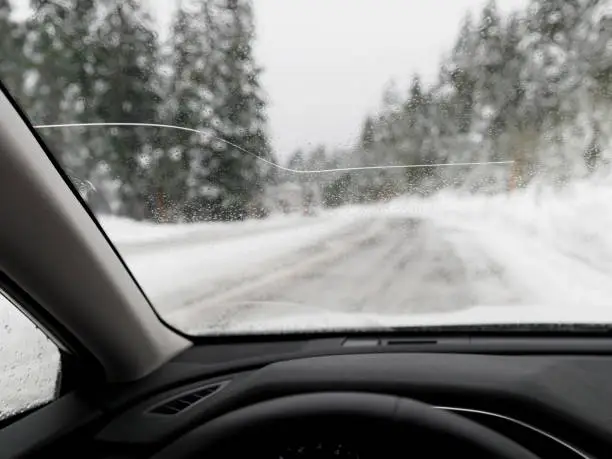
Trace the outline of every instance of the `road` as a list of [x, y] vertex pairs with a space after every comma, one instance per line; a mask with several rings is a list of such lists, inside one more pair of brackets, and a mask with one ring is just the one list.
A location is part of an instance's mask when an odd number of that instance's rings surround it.
[[[380, 216], [355, 218], [321, 238], [246, 269], [236, 269], [235, 275], [198, 286], [187, 296], [183, 291], [170, 294], [159, 300], [169, 321], [181, 328], [196, 332], [239, 330], [272, 318], [289, 318], [303, 314], [345, 313], [354, 315], [373, 314], [386, 316], [452, 311], [460, 310], [484, 304], [511, 305], [525, 301], [519, 288], [514, 288], [506, 277], [503, 266], [492, 259], [476, 244], [471, 245], [461, 234], [437, 227], [428, 220], [403, 217], [385, 217]], [[238, 255], [235, 260], [236, 267], [242, 264]]]

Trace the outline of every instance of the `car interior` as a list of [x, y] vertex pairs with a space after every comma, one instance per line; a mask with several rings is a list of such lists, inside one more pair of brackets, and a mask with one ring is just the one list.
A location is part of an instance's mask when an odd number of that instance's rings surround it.
[[0, 288], [4, 294], [59, 347], [60, 374], [54, 399], [3, 419], [0, 424], [0, 458], [86, 457], [96, 459], [229, 457], [286, 458], [388, 458], [468, 457], [514, 459], [605, 459], [612, 450], [612, 336], [607, 326], [576, 330], [569, 326], [525, 330], [501, 326], [484, 330], [452, 326], [400, 329], [393, 331], [341, 330], [316, 333], [252, 334], [191, 337], [169, 326], [158, 316], [68, 176], [64, 173], [9, 94], [0, 94], [0, 269]]

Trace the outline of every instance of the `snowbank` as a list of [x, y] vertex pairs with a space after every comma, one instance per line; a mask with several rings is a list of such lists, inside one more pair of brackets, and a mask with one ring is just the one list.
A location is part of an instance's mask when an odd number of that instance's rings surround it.
[[[469, 236], [471, 242], [476, 241], [510, 273], [513, 281], [521, 284], [533, 293], [533, 303], [552, 308], [550, 318], [541, 320], [554, 320], [565, 315], [563, 308], [572, 309], [567, 312], [579, 322], [598, 318], [612, 323], [612, 180], [600, 180], [577, 182], [561, 190], [555, 190], [550, 187], [534, 187], [505, 195], [485, 196], [444, 192], [428, 199], [403, 198], [390, 203], [379, 211], [389, 215], [406, 215], [427, 219], [447, 231], [449, 238], [461, 246], [461, 238]], [[588, 308], [592, 308], [596, 315], [592, 316]]]
[[[312, 221], [313, 217], [305, 217], [299, 214], [278, 214], [265, 219], [253, 219], [244, 221], [169, 224], [159, 224], [148, 222], [140, 222], [121, 217], [107, 216], [100, 217], [100, 224], [111, 240], [115, 244], [124, 250], [143, 248], [151, 249], [158, 248], [165, 244], [184, 241], [191, 242], [195, 239], [199, 242], [215, 242], [219, 240], [252, 235], [266, 231], [276, 231], [293, 228]], [[335, 214], [350, 215], [350, 212], [341, 209], [334, 212], [326, 212], [327, 217]]]
[[142, 242], [161, 241], [173, 238], [184, 236], [198, 230], [197, 225], [186, 225], [158, 224], [146, 222], [137, 222], [127, 218], [111, 216], [104, 216], [100, 218], [100, 223], [104, 230], [112, 241], [117, 244], [142, 243]]
[[[352, 216], [335, 214], [311, 218], [307, 217], [281, 218], [268, 221], [244, 222], [241, 227], [234, 224], [202, 225], [202, 231], [197, 238], [188, 239], [186, 244], [177, 245], [168, 240], [165, 245], [146, 251], [135, 252], [125, 251], [124, 256], [127, 264], [146, 293], [160, 310], [165, 311], [195, 295], [200, 296], [211, 293], [226, 285], [234, 285], [268, 268], [277, 260], [327, 239], [352, 224], [354, 220]], [[213, 238], [213, 231], [218, 229], [223, 233]]]
[[262, 220], [250, 220], [243, 222], [186, 223], [182, 224], [159, 224], [148, 222], [138, 222], [126, 218], [110, 216], [105, 216], [100, 219], [101, 225], [112, 241], [119, 245], [140, 244], [154, 242], [163, 242], [196, 234], [200, 235], [205, 234], [212, 236], [235, 234], [246, 234], [250, 231], [264, 227], [270, 228], [289, 224], [298, 220], [300, 216], [286, 215], [281, 215]]

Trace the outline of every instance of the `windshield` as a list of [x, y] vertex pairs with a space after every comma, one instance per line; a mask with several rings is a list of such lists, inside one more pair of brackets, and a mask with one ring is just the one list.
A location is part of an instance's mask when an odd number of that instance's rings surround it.
[[612, 324], [612, 11], [607, 0], [394, 1], [252, 0], [163, 1], [109, 0], [33, 0], [28, 3], [0, 1], [1, 48], [0, 79], [15, 98], [120, 253], [159, 315], [170, 325], [191, 334], [260, 333], [462, 325], [503, 325], [511, 327]]

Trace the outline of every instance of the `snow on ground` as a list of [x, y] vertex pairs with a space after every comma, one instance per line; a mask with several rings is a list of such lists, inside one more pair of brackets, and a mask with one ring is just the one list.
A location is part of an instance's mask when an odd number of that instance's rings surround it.
[[[422, 325], [471, 324], [583, 323], [612, 321], [612, 180], [600, 179], [575, 183], [559, 191], [543, 185], [505, 195], [485, 196], [444, 191], [430, 198], [405, 197], [383, 205], [348, 207], [310, 217], [294, 215], [245, 222], [157, 225], [107, 217], [101, 222], [154, 305], [170, 323], [196, 333], [280, 331]], [[0, 412], [45, 400], [53, 394], [58, 358], [51, 343], [11, 306], [0, 300], [0, 392], [13, 395], [2, 398]]]
[[59, 352], [53, 343], [39, 330], [11, 303], [0, 293], [0, 395], [0, 419], [17, 409], [21, 410], [30, 406], [34, 406], [52, 399], [55, 393], [59, 364]]
[[197, 223], [191, 224], [159, 224], [147, 222], [135, 222], [127, 218], [111, 216], [104, 216], [99, 219], [104, 230], [115, 244], [125, 247], [139, 246], [154, 243], [172, 242], [196, 235], [201, 238], [217, 239], [229, 236], [245, 235], [257, 231], [287, 228], [302, 223], [305, 219], [298, 214], [274, 215], [266, 219], [234, 222]]
[[[461, 324], [577, 323], [612, 322], [612, 196], [612, 182], [600, 181], [578, 182], [559, 191], [543, 186], [503, 195], [487, 196], [444, 192], [430, 198], [401, 198], [382, 206], [356, 206], [345, 209], [342, 218], [398, 222], [405, 227], [399, 232], [389, 223], [373, 243], [354, 244], [349, 257], [328, 260], [313, 271], [274, 277], [275, 282], [264, 283], [240, 296], [229, 297], [211, 307], [207, 302], [185, 308], [179, 307], [166, 316], [171, 323], [194, 333], [265, 330], [284, 331], [324, 328]], [[409, 225], [421, 228], [411, 232]], [[225, 260], [232, 265], [232, 257]]]
[[217, 289], [219, 285], [228, 282], [233, 285], [264, 268], [265, 263], [325, 239], [355, 222], [355, 216], [335, 213], [314, 218], [306, 217], [279, 219], [271, 222], [263, 221], [246, 222], [244, 229], [234, 223], [226, 224], [228, 230], [225, 234], [212, 237], [213, 232], [222, 232], [223, 224], [199, 225], [203, 232], [186, 239], [178, 239], [144, 252], [140, 251], [133, 254], [129, 251], [132, 246], [128, 245], [124, 253], [126, 262], [143, 288], [145, 292], [163, 312], [174, 308], [178, 302], [191, 295], [200, 295]]
[[[444, 230], [457, 247], [467, 247], [468, 241], [476, 243], [501, 265], [512, 279], [529, 292], [533, 304], [553, 307], [556, 315], [562, 307], [574, 311], [578, 321], [583, 313], [585, 318], [598, 319], [612, 320], [612, 233], [612, 183], [601, 182], [597, 183], [581, 182], [558, 192], [548, 188], [535, 188], [513, 194], [488, 197], [442, 193], [428, 200], [404, 199], [392, 203], [384, 210], [388, 213], [424, 218]], [[595, 317], [589, 314], [591, 308], [596, 311]]]

